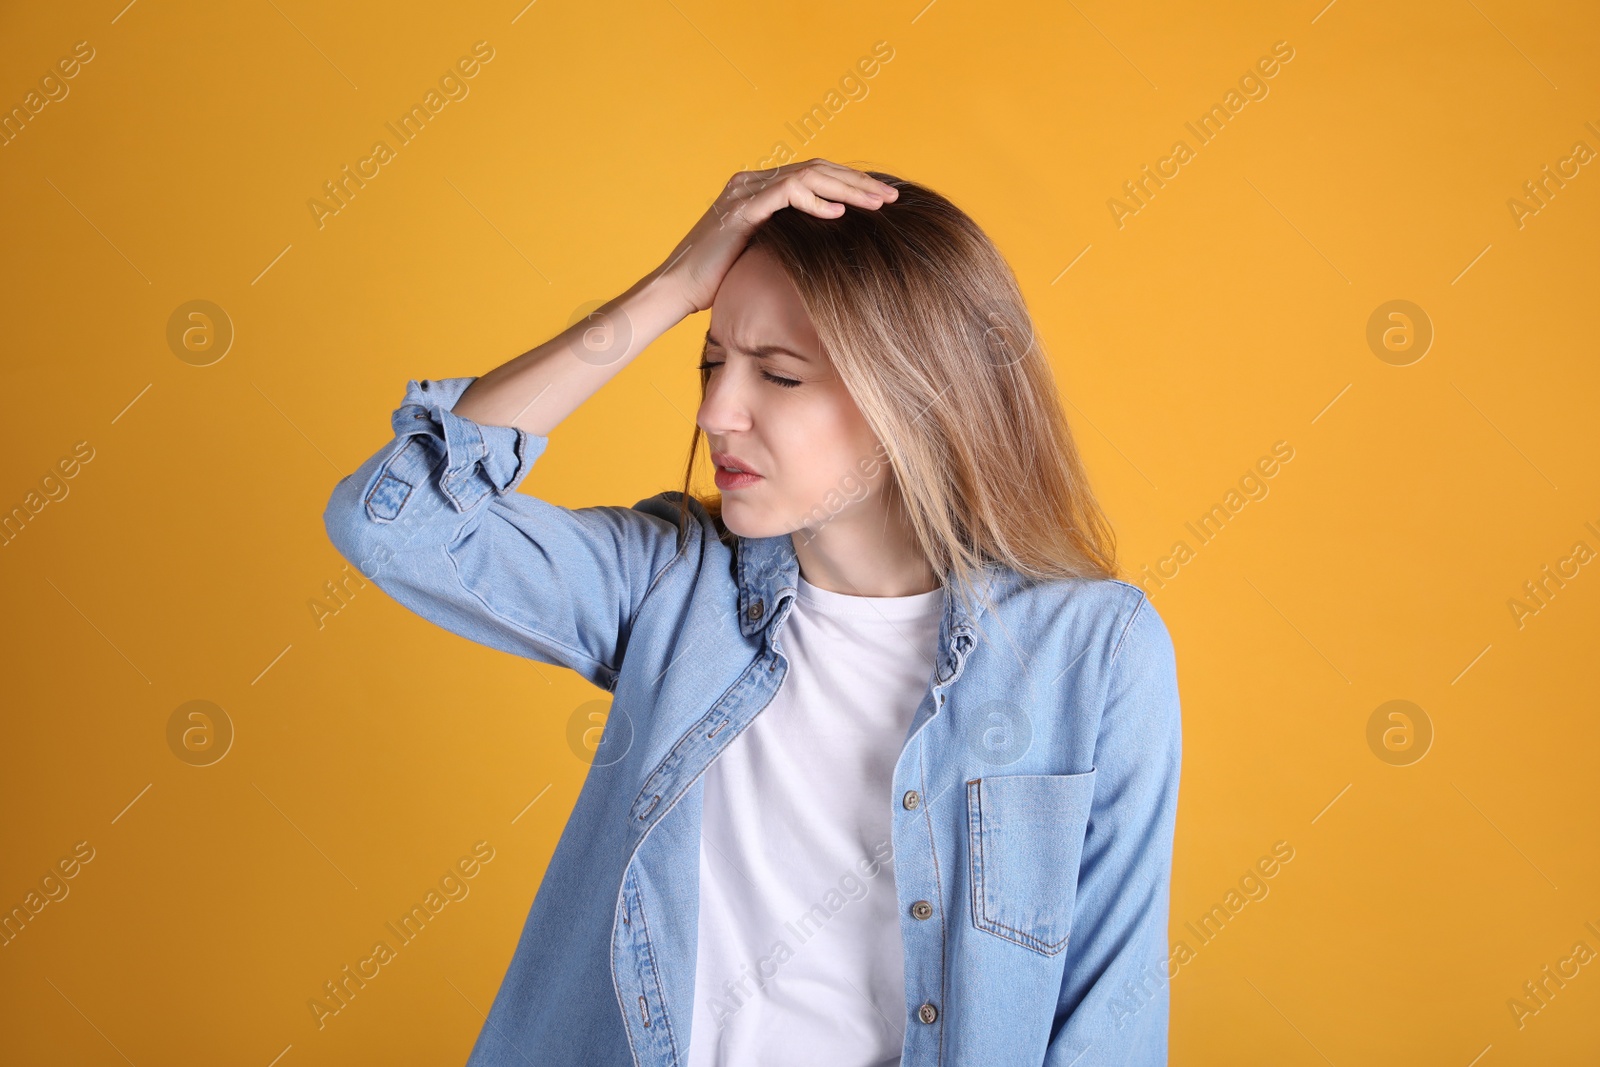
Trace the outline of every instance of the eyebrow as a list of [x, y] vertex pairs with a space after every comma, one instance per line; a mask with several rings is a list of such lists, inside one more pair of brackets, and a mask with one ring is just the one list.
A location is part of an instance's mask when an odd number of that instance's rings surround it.
[[[813, 362], [811, 357], [782, 345], [767, 344], [748, 349], [733, 349], [758, 358], [766, 358], [773, 355], [787, 355], [802, 362], [808, 363]], [[729, 347], [713, 338], [708, 328], [705, 337], [705, 345], [718, 347], [727, 350]]]

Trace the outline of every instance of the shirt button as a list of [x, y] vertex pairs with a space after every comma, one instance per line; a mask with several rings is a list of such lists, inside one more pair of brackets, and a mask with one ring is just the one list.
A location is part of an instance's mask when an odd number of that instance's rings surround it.
[[764, 601], [759, 599], [751, 604], [748, 610], [748, 616], [752, 621], [757, 620], [762, 616], [764, 609]]
[[929, 902], [925, 900], [919, 900], [914, 903], [911, 908], [911, 913], [917, 920], [927, 920], [931, 915], [933, 910]]
[[931, 1024], [937, 1019], [937, 1009], [930, 1003], [924, 1003], [918, 1010], [918, 1018], [924, 1023]]
[[918, 792], [914, 790], [909, 790], [904, 794], [902, 802], [903, 806], [906, 810], [913, 810], [917, 808], [920, 802], [920, 798]]

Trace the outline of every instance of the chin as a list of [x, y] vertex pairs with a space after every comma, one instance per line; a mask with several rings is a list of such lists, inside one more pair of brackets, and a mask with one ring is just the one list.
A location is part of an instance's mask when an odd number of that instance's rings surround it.
[[798, 527], [770, 515], [766, 509], [755, 508], [725, 493], [722, 497], [722, 523], [731, 532], [744, 538], [762, 538], [791, 533]]

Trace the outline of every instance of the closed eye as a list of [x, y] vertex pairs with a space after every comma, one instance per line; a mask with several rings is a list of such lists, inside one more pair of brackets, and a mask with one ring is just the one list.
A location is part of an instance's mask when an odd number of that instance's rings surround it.
[[[763, 370], [762, 375], [767, 381], [785, 388], [795, 388], [802, 384], [801, 381], [780, 377]], [[724, 365], [720, 362], [703, 361], [697, 366], [701, 371], [708, 372]]]

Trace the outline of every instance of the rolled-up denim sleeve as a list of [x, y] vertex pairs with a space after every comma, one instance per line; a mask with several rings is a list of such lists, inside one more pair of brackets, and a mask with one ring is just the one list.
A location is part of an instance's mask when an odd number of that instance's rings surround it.
[[1168, 930], [1172, 854], [1181, 762], [1181, 724], [1174, 647], [1164, 622], [1142, 593], [1112, 655], [1107, 695], [1095, 751], [1096, 787], [1084, 844], [1066, 964], [1052, 1037], [1044, 1061], [1046, 1067], [1091, 1067], [1110, 1064], [1149, 1067], [1167, 1064], [1169, 1011]]
[[568, 667], [603, 689], [614, 687], [631, 623], [656, 577], [677, 554], [680, 528], [667, 508], [604, 506], [569, 509], [516, 491], [550, 440], [514, 427], [482, 425], [452, 412], [453, 406], [475, 377], [409, 381], [402, 404], [391, 415], [394, 438], [335, 486], [323, 516], [329, 538], [342, 555], [399, 603], [442, 627], [478, 643], [527, 658]]

